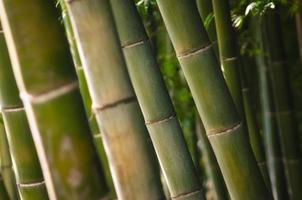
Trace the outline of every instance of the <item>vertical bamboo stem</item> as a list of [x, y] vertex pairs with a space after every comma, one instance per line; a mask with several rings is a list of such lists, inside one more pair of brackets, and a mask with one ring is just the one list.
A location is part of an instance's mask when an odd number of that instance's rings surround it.
[[165, 177], [170, 193], [172, 199], [201, 199], [203, 195], [200, 182], [191, 157], [184, 140], [183, 134], [178, 121], [170, 98], [162, 77], [154, 55], [152, 51], [148, 37], [146, 34], [133, 0], [127, 0], [122, 1], [115, 0], [111, 0], [111, 3], [119, 37], [132, 83], [144, 116], [146, 125], [148, 129]]
[[13, 69], [25, 108], [26, 113], [28, 118], [34, 141], [38, 154], [50, 199], [54, 200], [59, 199], [100, 199], [105, 195], [104, 193], [107, 189], [103, 181], [103, 177], [93, 144], [80, 95], [71, 56], [69, 52], [68, 43], [64, 34], [64, 30], [58, 19], [58, 13], [52, 1], [36, 0], [25, 1], [11, 0], [4, 0], [0, 2], [1, 19], [12, 62]]
[[285, 171], [290, 199], [302, 199], [302, 191], [300, 187], [302, 184], [302, 166], [301, 151], [299, 147], [298, 132], [294, 114], [288, 77], [286, 60], [282, 38], [282, 30], [280, 24], [280, 19], [277, 10], [270, 10], [265, 17], [265, 25], [264, 27], [267, 44], [269, 59], [269, 65], [268, 63], [270, 79], [272, 87], [272, 91], [274, 98], [276, 113], [271, 113], [276, 115], [278, 129], [281, 141], [281, 145], [283, 156], [283, 160], [285, 168]]
[[108, 158], [118, 199], [160, 199], [164, 196], [161, 188], [160, 179], [154, 153], [146, 128], [143, 121], [143, 117], [140, 110], [129, 78], [117, 35], [111, 10], [109, 1], [105, 0], [82, 0], [78, 1], [66, 1], [68, 11], [71, 20], [86, 78], [93, 103], [93, 107], [99, 126], [101, 129], [103, 141]]
[[260, 171], [258, 167], [247, 137], [247, 133], [241, 121], [231, 96], [228, 90], [215, 55], [205, 30], [199, 17], [198, 11], [194, 2], [189, 0], [157, 0], [161, 12], [171, 39], [191, 90], [200, 115], [203, 122], [223, 175], [229, 192], [232, 199], [271, 199], [270, 194], [266, 187]]

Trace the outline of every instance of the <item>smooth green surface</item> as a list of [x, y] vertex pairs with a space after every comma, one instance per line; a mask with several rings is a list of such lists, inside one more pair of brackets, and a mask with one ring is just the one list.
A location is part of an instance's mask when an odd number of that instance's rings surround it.
[[247, 132], [239, 118], [236, 108], [229, 93], [214, 52], [210, 47], [206, 48], [210, 43], [203, 26], [194, 2], [186, 0], [157, 0], [160, 11], [162, 15], [179, 60], [187, 80], [200, 115], [203, 122], [223, 175], [229, 192], [232, 199], [270, 199], [271, 197], [266, 187], [252, 151], [249, 144]]
[[163, 198], [163, 194], [160, 182], [159, 171], [150, 139], [144, 123], [142, 115], [129, 79], [126, 66], [124, 62], [111, 11], [109, 1], [105, 0], [90, 0], [86, 1], [74, 1], [70, 2], [66, 1], [68, 10], [72, 24], [84, 69], [85, 76], [87, 80], [89, 91], [91, 95], [95, 114], [101, 131], [105, 149], [108, 157], [115, 187], [118, 199], [151, 199], [159, 199]]
[[[112, 9], [114, 15], [118, 33], [123, 50], [130, 77], [147, 125], [157, 155], [172, 198], [189, 199], [201, 199], [203, 196], [201, 189], [201, 184], [198, 179], [191, 157], [184, 141], [183, 134], [178, 121], [175, 116], [175, 112], [170, 98], [162, 77], [150, 44], [137, 10], [133, 1], [129, 0], [120, 1], [116, 0], [111, 0]], [[193, 191], [194, 197], [189, 194]]]
[[263, 27], [265, 31], [265, 39], [267, 46], [267, 50], [269, 59], [268, 66], [271, 85], [275, 106], [275, 113], [280, 140], [281, 147], [283, 155], [283, 160], [290, 199], [302, 199], [302, 191], [300, 187], [302, 184], [302, 162], [301, 151], [299, 147], [298, 131], [293, 110], [292, 100], [292, 96], [288, 79], [286, 60], [283, 43], [282, 32], [280, 24], [280, 19], [278, 14], [278, 10], [270, 10], [265, 16], [265, 24]]
[[0, 175], [0, 199], [3, 200], [9, 200], [9, 197], [6, 189], [4, 183], [4, 181], [1, 174]]
[[22, 95], [23, 101], [35, 144], [38, 154], [50, 199], [100, 199], [105, 195], [104, 193], [107, 189], [104, 183], [104, 179], [93, 143], [80, 94], [77, 88], [77, 82], [67, 40], [64, 33], [64, 28], [58, 19], [59, 13], [53, 1], [35, 0], [25, 1], [15, 0], [9, 0], [0, 2], [1, 19], [10, 54], [12, 58], [12, 64], [18, 87]]

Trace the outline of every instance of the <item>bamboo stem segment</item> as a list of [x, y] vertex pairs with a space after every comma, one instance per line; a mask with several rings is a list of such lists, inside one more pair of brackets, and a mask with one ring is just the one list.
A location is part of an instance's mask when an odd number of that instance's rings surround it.
[[64, 35], [64, 30], [58, 19], [58, 13], [52, 1], [31, 0], [26, 2], [15, 0], [4, 0], [0, 2], [1, 18], [5, 36], [11, 58], [13, 69], [31, 129], [34, 141], [38, 154], [50, 199], [54, 200], [59, 199], [100, 199], [105, 195], [104, 193], [107, 189], [104, 183], [103, 177], [91, 137], [83, 106], [79, 92], [71, 56], [69, 52], [68, 43]]
[[150, 43], [133, 1], [129, 0], [120, 1], [118, 0], [111, 0], [111, 3], [119, 37], [132, 83], [145, 119], [146, 124], [148, 129], [159, 160], [165, 178], [169, 189], [170, 193], [172, 199], [202, 199], [203, 195], [196, 171], [191, 157], [184, 140], [183, 134], [178, 121], [170, 98], [162, 77], [155, 57], [152, 51]]
[[109, 161], [112, 175], [117, 194], [118, 199], [139, 199], [160, 199], [164, 196], [161, 186], [159, 172], [151, 142], [129, 78], [116, 31], [109, 1], [107, 0], [88, 0], [84, 1], [66, 1], [68, 12], [69, 13], [80, 54], [85, 76], [87, 80], [89, 91], [92, 97], [93, 107], [101, 131], [105, 148]]
[[270, 194], [266, 187], [263, 179], [250, 146], [246, 131], [236, 110], [234, 103], [225, 83], [213, 50], [205, 30], [199, 17], [197, 9], [193, 1], [183, 0], [157, 0], [159, 8], [165, 22], [169, 34], [188, 83], [200, 115], [203, 122], [223, 175], [229, 192], [232, 199], [271, 199]]

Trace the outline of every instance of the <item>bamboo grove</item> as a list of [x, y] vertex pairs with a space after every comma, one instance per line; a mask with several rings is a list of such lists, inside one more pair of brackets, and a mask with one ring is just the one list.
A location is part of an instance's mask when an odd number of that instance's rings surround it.
[[258, 0], [49, 0], [0, 0], [0, 177], [0, 200], [164, 200], [302, 200], [302, 153], [301, 149], [302, 123], [302, 7], [301, 1]]

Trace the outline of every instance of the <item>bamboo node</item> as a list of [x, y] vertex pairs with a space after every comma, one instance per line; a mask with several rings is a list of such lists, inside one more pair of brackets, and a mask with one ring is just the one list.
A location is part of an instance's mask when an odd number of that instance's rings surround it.
[[103, 137], [101, 133], [97, 133], [99, 134], [94, 134], [93, 137], [96, 138], [102, 138]]
[[224, 63], [225, 62], [229, 62], [234, 61], [238, 59], [237, 55], [236, 57], [223, 58]]
[[9, 107], [1, 107], [0, 109], [2, 113], [16, 112], [20, 111], [24, 111], [24, 107], [22, 106], [11, 106]]
[[78, 89], [78, 82], [76, 81], [74, 81], [67, 84], [55, 89], [41, 94], [35, 95], [30, 94], [24, 91], [20, 92], [20, 97], [23, 101], [27, 101], [34, 104], [40, 104], [45, 102], [56, 98], [70, 92], [75, 90]]
[[148, 38], [144, 38], [137, 41], [128, 43], [127, 43], [123, 45], [122, 46], [123, 49], [127, 49], [131, 48], [144, 44], [148, 42], [149, 40]]
[[158, 120], [146, 121], [145, 124], [148, 125], [146, 126], [160, 123], [164, 123], [165, 122], [176, 118], [176, 114], [175, 113], [171, 115], [170, 116], [157, 119]]
[[131, 102], [136, 101], [136, 97], [134, 96], [130, 96], [132, 97], [126, 97], [122, 99], [118, 100], [117, 100], [114, 102], [105, 104], [100, 106], [92, 104], [92, 109], [95, 114], [99, 111], [101, 111], [111, 108], [115, 107], [121, 104], [126, 104]]
[[237, 123], [227, 128], [223, 128], [210, 130], [207, 131], [208, 135], [208, 137], [218, 136], [227, 134], [231, 133], [235, 130], [239, 129], [242, 125], [242, 123], [240, 122]]
[[208, 44], [208, 45], [192, 49], [192, 50], [185, 52], [181, 53], [178, 55], [176, 56], [180, 59], [190, 57], [203, 52], [207, 51], [211, 49], [213, 44]]
[[38, 187], [45, 184], [45, 182], [43, 179], [42, 181], [30, 183], [20, 183], [16, 184], [18, 185], [18, 187], [22, 188], [37, 187]]
[[178, 195], [174, 197], [171, 197], [171, 199], [175, 200], [179, 199], [183, 199], [183, 198], [192, 196], [196, 194], [204, 192], [201, 190], [203, 189], [197, 188], [199, 189], [191, 190], [193, 191], [183, 193]]

